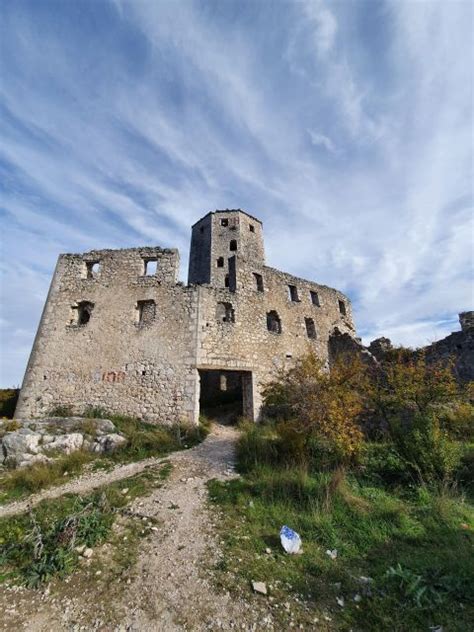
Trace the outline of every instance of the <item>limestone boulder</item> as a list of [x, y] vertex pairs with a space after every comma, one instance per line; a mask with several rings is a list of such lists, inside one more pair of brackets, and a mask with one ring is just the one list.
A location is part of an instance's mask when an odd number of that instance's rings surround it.
[[37, 454], [41, 451], [40, 441], [42, 436], [38, 433], [34, 433], [24, 434], [22, 428], [21, 430], [12, 432], [5, 435], [2, 440], [2, 445], [5, 458], [11, 457], [15, 457], [24, 453]]
[[68, 455], [72, 452], [76, 451], [81, 449], [84, 441], [83, 435], [79, 433], [70, 433], [72, 434], [61, 435], [63, 436], [54, 437], [53, 441], [47, 443], [44, 447], [48, 450], [54, 451], [59, 453]]
[[108, 453], [112, 452], [125, 445], [127, 441], [125, 437], [116, 433], [104, 435], [98, 438], [97, 439], [93, 446], [93, 451], [100, 453]]
[[40, 462], [48, 462], [63, 455], [68, 455], [79, 450], [85, 450], [97, 453], [110, 453], [123, 446], [127, 443], [127, 439], [119, 433], [112, 421], [105, 419], [87, 419], [75, 417], [69, 418], [50, 418], [38, 420], [32, 420], [26, 419], [18, 420], [10, 431], [4, 423], [0, 428], [5, 434], [0, 438], [0, 465], [11, 467], [25, 467]]

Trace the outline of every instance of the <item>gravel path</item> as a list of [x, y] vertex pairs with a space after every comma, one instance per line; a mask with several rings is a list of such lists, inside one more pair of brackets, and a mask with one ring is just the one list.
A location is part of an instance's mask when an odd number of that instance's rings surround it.
[[[260, 631], [276, 629], [266, 602], [259, 597], [250, 594], [251, 603], [217, 588], [212, 576], [212, 567], [222, 556], [214, 524], [218, 517], [207, 505], [207, 482], [213, 478], [224, 480], [234, 477], [234, 449], [237, 432], [233, 427], [216, 426], [204, 442], [192, 449], [170, 455], [167, 460], [172, 461], [173, 469], [169, 479], [147, 497], [136, 499], [131, 505], [132, 510], [157, 521], [158, 527], [141, 542], [139, 555], [126, 583], [118, 590], [112, 585], [97, 580], [97, 586], [89, 585], [82, 595], [72, 591], [65, 597], [40, 595], [37, 607], [31, 598], [40, 591], [21, 591], [0, 600], [0, 607], [8, 602], [14, 608], [14, 628], [0, 627], [31, 632], [97, 630], [105, 632], [154, 632], [234, 630]], [[132, 466], [124, 466], [111, 472], [75, 481], [79, 487], [67, 491], [85, 491], [108, 480], [117, 480], [122, 473], [129, 476], [139, 470], [131, 471]], [[110, 616], [113, 612], [114, 624], [104, 623]], [[143, 470], [145, 462], [134, 464]], [[59, 489], [51, 490], [58, 496]]]

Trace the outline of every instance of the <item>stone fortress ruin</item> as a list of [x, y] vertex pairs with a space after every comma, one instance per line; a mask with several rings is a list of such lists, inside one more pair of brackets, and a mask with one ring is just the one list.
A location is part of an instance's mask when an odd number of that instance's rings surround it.
[[59, 257], [26, 372], [16, 412], [17, 417], [42, 417], [61, 405], [78, 414], [93, 406], [158, 422], [189, 421], [197, 424], [201, 407], [216, 395], [233, 391], [240, 399], [242, 414], [255, 420], [259, 417], [262, 389], [279, 368], [290, 367], [295, 359], [312, 349], [324, 360], [328, 360], [330, 337], [335, 331], [355, 337], [350, 300], [337, 290], [287, 274], [265, 265], [263, 226], [258, 219], [239, 209], [210, 212], [192, 226], [188, 286], [178, 281], [179, 255], [178, 250], [153, 247], [93, 251], [83, 254], [63, 254]]

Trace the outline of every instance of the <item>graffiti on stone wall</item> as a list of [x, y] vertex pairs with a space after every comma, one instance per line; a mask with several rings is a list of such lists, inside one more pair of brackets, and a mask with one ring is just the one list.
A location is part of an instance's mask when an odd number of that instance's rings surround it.
[[123, 382], [127, 374], [123, 371], [106, 371], [108, 372], [103, 372], [102, 377], [102, 381], [112, 383]]

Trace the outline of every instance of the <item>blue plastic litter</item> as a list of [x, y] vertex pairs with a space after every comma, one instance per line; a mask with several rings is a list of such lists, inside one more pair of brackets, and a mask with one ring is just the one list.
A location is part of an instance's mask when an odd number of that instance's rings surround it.
[[280, 535], [281, 543], [283, 547], [286, 552], [291, 554], [295, 554], [299, 552], [302, 544], [299, 534], [289, 527], [285, 525], [280, 529]]

